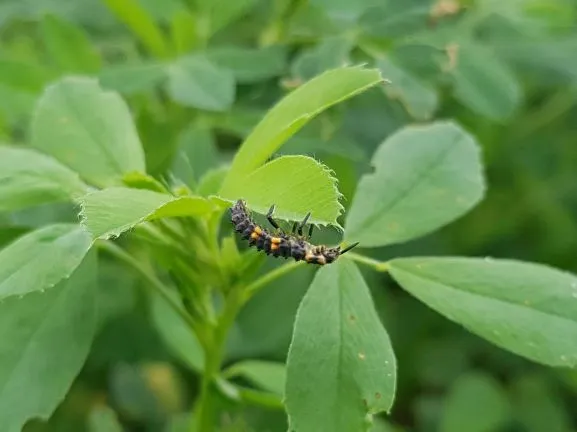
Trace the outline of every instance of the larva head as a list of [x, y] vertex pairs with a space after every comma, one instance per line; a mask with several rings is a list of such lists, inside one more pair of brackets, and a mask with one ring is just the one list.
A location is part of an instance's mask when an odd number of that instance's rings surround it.
[[338, 247], [325, 248], [321, 251], [321, 255], [324, 257], [326, 264], [329, 264], [335, 261], [341, 254], [340, 246], [336, 246]]
[[360, 242], [356, 242], [352, 244], [341, 250], [340, 246], [339, 246], [335, 248], [328, 248], [331, 250], [331, 254], [334, 254], [336, 250], [337, 254], [336, 256], [333, 260], [340, 255], [342, 255], [346, 253], [356, 247], [359, 243]]
[[349, 251], [358, 245], [359, 243], [357, 242], [341, 250], [341, 246], [334, 247], [318, 246], [313, 250], [313, 254], [317, 256], [316, 263], [323, 264], [329, 264], [333, 262], [341, 255]]

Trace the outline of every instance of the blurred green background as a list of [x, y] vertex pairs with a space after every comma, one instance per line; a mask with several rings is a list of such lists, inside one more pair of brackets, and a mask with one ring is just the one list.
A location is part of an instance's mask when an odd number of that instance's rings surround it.
[[[26, 144], [34, 103], [47, 84], [65, 75], [98, 76], [103, 87], [120, 92], [130, 107], [146, 152], [148, 171], [162, 178], [173, 174], [193, 184], [204, 178], [204, 188], [223, 169], [244, 137], [274, 103], [303, 82], [328, 69], [345, 64], [363, 64], [379, 68], [390, 83], [370, 90], [322, 114], [281, 149], [281, 153], [311, 154], [334, 170], [347, 208], [361, 174], [369, 170], [371, 153], [388, 135], [406, 124], [453, 118], [477, 138], [483, 149], [488, 185], [486, 199], [465, 217], [436, 233], [401, 246], [384, 248], [373, 254], [378, 259], [412, 255], [494, 256], [545, 263], [577, 273], [577, 109], [577, 1], [571, 0], [9, 0], [0, 0], [0, 142]], [[499, 349], [437, 315], [399, 289], [388, 276], [367, 272], [378, 310], [392, 338], [399, 365], [398, 395], [391, 416], [375, 425], [374, 431], [493, 431], [561, 432], [577, 430], [577, 373], [539, 366]], [[151, 310], [133, 275], [114, 263], [102, 260], [101, 269], [101, 327], [88, 361], [65, 401], [48, 423], [30, 422], [26, 431], [118, 431], [171, 431], [188, 430], [186, 416], [194, 400], [198, 378], [171, 348], [170, 337], [175, 337], [161, 311]], [[295, 312], [312, 276], [312, 269], [300, 268], [254, 298], [241, 314], [228, 344], [227, 361], [248, 359], [285, 360]], [[0, 216], [0, 246], [29, 229], [53, 221], [76, 220], [77, 211], [61, 204]], [[284, 412], [246, 406], [229, 406], [221, 419], [221, 431], [285, 431]], [[319, 242], [338, 239], [334, 233], [321, 233]]]

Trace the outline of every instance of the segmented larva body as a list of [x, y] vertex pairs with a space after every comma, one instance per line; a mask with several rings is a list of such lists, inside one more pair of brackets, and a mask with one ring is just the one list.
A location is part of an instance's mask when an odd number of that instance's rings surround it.
[[[248, 240], [249, 247], [256, 246], [257, 250], [263, 250], [266, 254], [275, 257], [282, 257], [286, 259], [290, 257], [298, 261], [304, 260], [308, 263], [313, 264], [323, 265], [331, 263], [344, 253], [356, 246], [355, 244], [342, 251], [339, 247], [329, 247], [322, 245], [317, 246], [308, 242], [302, 234], [302, 229], [308, 219], [309, 214], [305, 219], [298, 227], [299, 236], [293, 234], [298, 225], [296, 223], [292, 234], [288, 234], [279, 228], [277, 224], [272, 218], [272, 214], [274, 210], [274, 206], [272, 206], [267, 217], [269, 221], [277, 230], [274, 234], [265, 229], [254, 222], [243, 200], [238, 200], [231, 209], [231, 218], [235, 231], [241, 235], [243, 239]], [[309, 238], [312, 229], [309, 232]]]

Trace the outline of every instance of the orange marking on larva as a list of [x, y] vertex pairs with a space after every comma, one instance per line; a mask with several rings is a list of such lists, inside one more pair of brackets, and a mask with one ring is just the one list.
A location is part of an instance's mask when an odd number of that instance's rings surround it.
[[323, 255], [319, 255], [318, 257], [317, 255], [317, 263], [321, 265], [325, 265], [326, 263], [326, 259]]
[[260, 236], [262, 233], [262, 229], [258, 226], [257, 225], [254, 229], [254, 233], [255, 233]]
[[272, 242], [270, 243], [276, 244], [280, 244], [282, 239], [277, 237], [272, 237], [270, 241]]
[[250, 237], [253, 239], [258, 239], [260, 236], [256, 230], [252, 232]]
[[308, 252], [305, 256], [305, 260], [308, 264], [314, 257], [314, 255], [313, 255], [309, 253]]
[[274, 251], [275, 250], [279, 249], [279, 245], [274, 243], [271, 243], [270, 249]]

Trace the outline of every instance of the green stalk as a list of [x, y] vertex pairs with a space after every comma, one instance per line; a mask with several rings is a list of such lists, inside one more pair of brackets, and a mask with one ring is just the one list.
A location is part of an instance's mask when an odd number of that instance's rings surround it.
[[352, 252], [347, 252], [346, 257], [347, 258], [357, 262], [371, 267], [375, 270], [379, 272], [388, 272], [388, 267], [387, 262], [379, 261], [369, 257]]
[[174, 299], [174, 298], [169, 292], [168, 288], [154, 275], [148, 272], [134, 257], [118, 246], [109, 241], [103, 241], [96, 244], [101, 250], [108, 253], [130, 267], [137, 272], [152, 290], [159, 294], [169, 305], [173, 310], [179, 314], [184, 321], [188, 324], [191, 329], [196, 329], [196, 324], [192, 319]]
[[201, 389], [192, 425], [191, 432], [211, 432], [215, 430], [214, 417], [214, 397], [216, 385], [219, 378], [220, 370], [224, 354], [225, 343], [230, 329], [240, 309], [245, 303], [243, 292], [246, 290], [241, 286], [236, 286], [231, 289], [229, 294], [226, 298], [224, 308], [213, 331], [212, 344], [205, 346], [205, 367], [203, 374], [201, 385]]
[[281, 266], [267, 273], [246, 287], [244, 294], [245, 301], [249, 299], [257, 292], [276, 279], [286, 274], [295, 269], [299, 266], [303, 264], [303, 261], [292, 261]]

